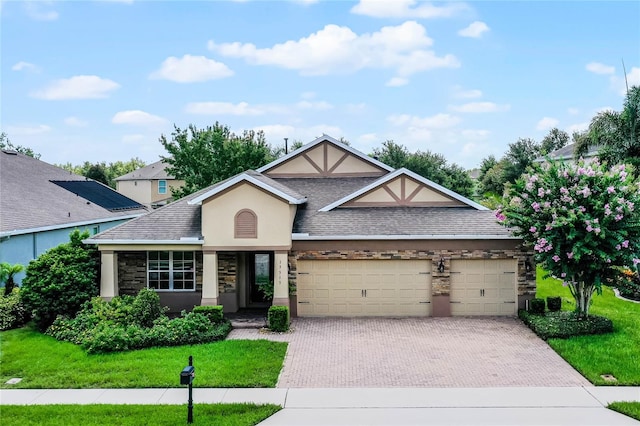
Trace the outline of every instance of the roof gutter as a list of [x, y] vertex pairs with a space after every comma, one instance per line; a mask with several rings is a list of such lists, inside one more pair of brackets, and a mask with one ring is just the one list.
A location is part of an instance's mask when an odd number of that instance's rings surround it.
[[59, 224], [33, 228], [19, 229], [0, 232], [0, 237], [20, 235], [61, 229], [70, 228], [74, 228], [89, 225], [132, 219], [143, 215], [146, 213], [138, 213], [138, 214], [99, 219]]
[[187, 238], [183, 238], [179, 240], [137, 240], [115, 239], [96, 239], [91, 238], [83, 240], [83, 243], [89, 244], [132, 245], [203, 245], [205, 241], [197, 238], [191, 239]]
[[320, 235], [298, 234], [293, 233], [292, 236], [292, 241], [309, 241], [332, 240], [519, 240], [520, 238], [509, 235], [484, 235], [462, 234], [440, 234], [412, 235]]

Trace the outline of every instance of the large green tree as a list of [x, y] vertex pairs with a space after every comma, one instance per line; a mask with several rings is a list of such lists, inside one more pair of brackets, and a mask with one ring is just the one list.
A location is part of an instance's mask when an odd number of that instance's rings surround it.
[[38, 159], [42, 156], [38, 153], [34, 152], [31, 148], [18, 145], [14, 145], [9, 139], [7, 134], [4, 132], [0, 132], [0, 150], [8, 149], [9, 150], [14, 150], [22, 154]]
[[185, 181], [185, 185], [179, 189], [173, 189], [173, 197], [180, 198], [235, 175], [249, 169], [256, 169], [274, 160], [274, 151], [266, 141], [262, 131], [244, 131], [241, 135], [237, 135], [230, 130], [228, 126], [217, 123], [200, 130], [195, 125], [190, 125], [185, 129], [181, 129], [175, 126], [170, 139], [162, 135], [159, 140], [169, 155], [161, 158], [169, 165], [167, 172], [176, 178]]
[[116, 178], [138, 169], [146, 165], [144, 161], [136, 157], [126, 161], [119, 161], [107, 163], [103, 161], [94, 163], [87, 161], [80, 165], [74, 165], [70, 163], [60, 164], [56, 164], [56, 166], [76, 174], [90, 178], [103, 183], [115, 189], [116, 187]]
[[640, 174], [640, 86], [633, 86], [626, 93], [622, 112], [608, 110], [598, 113], [591, 121], [586, 137], [580, 138], [576, 151], [578, 155], [586, 153], [590, 147], [600, 147], [599, 156], [600, 160], [609, 164], [629, 163], [635, 165], [635, 174]]
[[443, 156], [429, 151], [424, 152], [420, 151], [412, 153], [406, 147], [391, 140], [384, 141], [381, 148], [376, 148], [371, 156], [388, 165], [395, 168], [406, 168], [434, 182], [465, 196], [469, 197], [473, 195], [474, 190], [474, 186], [473, 182], [466, 171], [456, 164], [449, 164]]
[[591, 299], [595, 292], [600, 293], [602, 284], [620, 274], [621, 268], [635, 268], [640, 262], [640, 179], [632, 177], [631, 167], [623, 165], [611, 167], [594, 162], [590, 164], [553, 162], [549, 164], [537, 165], [509, 188], [505, 207], [497, 213], [498, 218], [528, 245], [534, 251], [536, 261], [554, 276], [561, 278], [570, 289], [581, 317], [588, 316]]

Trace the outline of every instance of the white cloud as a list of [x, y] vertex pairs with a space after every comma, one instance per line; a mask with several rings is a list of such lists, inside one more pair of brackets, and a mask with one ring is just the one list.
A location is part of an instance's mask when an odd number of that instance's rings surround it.
[[571, 107], [566, 111], [571, 115], [575, 115], [579, 114], [579, 109], [577, 108]]
[[491, 102], [473, 102], [464, 104], [460, 105], [450, 105], [449, 108], [450, 109], [457, 112], [470, 113], [478, 113], [501, 112], [507, 111], [511, 108], [509, 104], [505, 104], [501, 105]]
[[400, 87], [408, 84], [409, 80], [405, 78], [399, 77], [393, 77], [385, 83], [386, 86], [391, 87]]
[[185, 112], [192, 114], [209, 115], [225, 115], [248, 116], [254, 116], [263, 115], [269, 113], [285, 113], [288, 111], [285, 107], [277, 105], [253, 105], [253, 106], [246, 102], [240, 102], [236, 104], [228, 102], [191, 102], [185, 108]]
[[589, 71], [593, 73], [600, 74], [613, 74], [615, 71], [615, 67], [596, 62], [592, 62], [587, 64], [585, 68]]
[[459, 117], [441, 113], [428, 117], [421, 117], [404, 114], [396, 114], [388, 116], [387, 119], [392, 125], [399, 126], [407, 126], [410, 128], [437, 129], [442, 129], [454, 127], [461, 121]]
[[31, 19], [41, 21], [50, 21], [57, 20], [59, 16], [57, 12], [51, 9], [53, 2], [51, 1], [28, 1], [23, 3], [27, 14]]
[[77, 117], [73, 116], [71, 116], [64, 119], [64, 123], [69, 126], [76, 127], [84, 127], [88, 125], [87, 121], [82, 120]]
[[167, 120], [161, 117], [139, 110], [128, 110], [126, 111], [122, 111], [115, 114], [112, 119], [112, 123], [117, 124], [123, 124], [145, 126], [154, 126], [166, 124]]
[[538, 130], [547, 130], [558, 126], [559, 122], [560, 121], [556, 119], [551, 117], [544, 117], [537, 123], [536, 128]]
[[284, 144], [283, 138], [288, 138], [290, 147], [293, 141], [298, 140], [306, 143], [320, 136], [324, 133], [336, 138], [340, 138], [344, 133], [339, 127], [331, 125], [326, 125], [322, 124], [308, 127], [279, 124], [271, 124], [253, 127], [253, 130], [260, 130], [264, 131], [266, 139], [273, 145]]
[[53, 81], [47, 88], [31, 93], [31, 97], [48, 100], [86, 99], [106, 98], [110, 92], [120, 87], [120, 85], [112, 80], [106, 79], [93, 75], [82, 75], [64, 79]]
[[488, 136], [492, 133], [488, 130], [480, 129], [465, 129], [461, 131], [461, 135], [466, 139], [479, 140], [486, 140]]
[[235, 73], [223, 63], [201, 56], [184, 55], [182, 58], [171, 56], [164, 60], [159, 70], [153, 72], [150, 76], [151, 79], [162, 79], [182, 83], [200, 82], [228, 77]]
[[477, 89], [465, 90], [460, 86], [458, 85], [459, 86], [454, 86], [454, 91], [453, 96], [456, 98], [463, 99], [467, 99], [478, 98], [482, 97], [482, 91]]
[[26, 136], [37, 135], [49, 132], [53, 129], [50, 126], [41, 124], [42, 125], [22, 126], [7, 126], [7, 132], [12, 136]]
[[380, 139], [376, 133], [368, 133], [360, 135], [356, 138], [357, 142], [364, 145], [369, 146], [380, 141]]
[[428, 2], [419, 2], [415, 0], [390, 0], [386, 1], [376, 0], [360, 0], [360, 2], [351, 9], [351, 13], [380, 18], [444, 18], [453, 16], [468, 8], [464, 3], [457, 3], [451, 2], [441, 6], [436, 6]]
[[21, 61], [13, 65], [11, 69], [14, 71], [31, 71], [35, 72], [39, 70], [39, 68], [35, 65], [31, 63], [23, 61]]
[[300, 109], [307, 110], [315, 110], [319, 111], [332, 109], [333, 105], [325, 101], [319, 101], [313, 102], [306, 100], [296, 103], [296, 107]]
[[584, 122], [580, 123], [577, 123], [569, 126], [566, 131], [571, 135], [575, 132], [581, 132], [588, 129], [590, 123], [588, 122]]
[[620, 94], [620, 95], [625, 96], [627, 92], [627, 83], [629, 88], [633, 86], [640, 86], [640, 68], [636, 67], [632, 67], [630, 71], [626, 74], [626, 82], [624, 77], [620, 77], [613, 75], [610, 77], [612, 88]]
[[436, 68], [453, 68], [461, 66], [458, 60], [453, 54], [437, 56], [433, 51], [426, 49], [434, 43], [427, 35], [424, 27], [414, 21], [408, 21], [400, 25], [384, 27], [373, 33], [356, 34], [349, 28], [331, 24], [316, 32], [298, 40], [291, 40], [266, 48], [258, 48], [254, 44], [237, 42], [216, 44], [212, 39], [208, 43], [208, 49], [226, 57], [241, 58], [254, 65], [270, 65], [298, 71], [302, 75], [322, 75], [355, 73], [360, 70], [370, 68], [395, 70], [396, 77], [405, 78], [418, 72]]
[[311, 91], [306, 91], [308, 92], [303, 92], [300, 96], [301, 98], [306, 100], [310, 100], [315, 98], [317, 94], [315, 92]]
[[475, 21], [468, 26], [458, 31], [458, 35], [463, 37], [476, 38], [481, 38], [482, 34], [490, 30], [486, 23], [479, 21]]
[[367, 104], [363, 102], [359, 103], [350, 103], [345, 106], [347, 113], [352, 114], [362, 114], [367, 108]]

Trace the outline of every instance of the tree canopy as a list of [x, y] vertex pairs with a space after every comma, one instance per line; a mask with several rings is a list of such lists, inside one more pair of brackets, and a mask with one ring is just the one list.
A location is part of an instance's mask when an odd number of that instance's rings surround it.
[[61, 164], [56, 164], [56, 166], [64, 169], [76, 174], [90, 178], [103, 183], [115, 189], [116, 187], [116, 178], [131, 172], [145, 166], [145, 162], [136, 157], [126, 161], [119, 161], [107, 163], [101, 162], [93, 163], [86, 161], [81, 165], [72, 165], [71, 163]]
[[266, 140], [262, 131], [244, 131], [242, 135], [236, 135], [226, 126], [217, 122], [212, 126], [208, 126], [203, 129], [199, 129], [194, 125], [190, 125], [185, 129], [181, 129], [175, 126], [170, 139], [162, 135], [159, 140], [169, 155], [161, 158], [169, 165], [167, 172], [176, 178], [185, 181], [185, 185], [178, 189], [172, 189], [174, 197], [180, 198], [190, 194], [249, 169], [256, 169], [274, 160], [274, 152]]
[[8, 135], [4, 132], [0, 132], [0, 149], [4, 150], [5, 149], [14, 150], [22, 154], [32, 157], [36, 159], [40, 159], [41, 155], [35, 152], [31, 148], [18, 145], [13, 145], [13, 143], [9, 140]]
[[405, 146], [398, 144], [391, 140], [384, 141], [381, 148], [376, 148], [371, 156], [388, 165], [395, 168], [406, 168], [434, 182], [465, 196], [469, 197], [473, 195], [474, 190], [474, 186], [473, 182], [466, 171], [456, 164], [449, 164], [443, 156], [429, 151], [424, 152], [420, 151], [413, 153], [408, 151]]
[[536, 261], [553, 275], [561, 279], [569, 286], [576, 301], [576, 307], [583, 316], [587, 316], [592, 295], [595, 291], [601, 292], [601, 284], [621, 273], [621, 268], [635, 268], [640, 262], [640, 179], [632, 177], [631, 168], [621, 164], [611, 167], [595, 162], [587, 165], [583, 161], [577, 164], [556, 162], [536, 166], [509, 188], [505, 207], [497, 213], [498, 218], [528, 245], [533, 249]]

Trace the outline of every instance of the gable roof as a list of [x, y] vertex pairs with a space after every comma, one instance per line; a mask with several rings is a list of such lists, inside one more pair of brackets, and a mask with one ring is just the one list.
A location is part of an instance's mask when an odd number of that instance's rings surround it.
[[487, 208], [475, 202], [434, 182], [415, 173], [405, 168], [400, 168], [386, 175], [366, 186], [320, 209], [321, 212], [327, 212], [332, 210], [371, 191], [396, 178], [403, 175], [408, 176], [424, 185], [464, 204], [477, 210], [488, 210]]
[[[132, 207], [126, 210], [110, 210], [98, 203], [86, 193], [78, 193], [65, 189], [64, 185], [83, 186], [88, 185], [99, 191], [99, 195], [114, 194], [121, 197], [116, 191], [102, 184], [25, 155], [11, 151], [2, 150], [0, 154], [0, 235], [14, 235], [76, 226], [80, 226], [132, 218], [147, 212], [146, 208], [125, 197], [126, 204]], [[61, 186], [53, 182], [66, 182]]]
[[166, 169], [169, 165], [161, 160], [156, 162], [135, 170], [131, 172], [116, 178], [115, 181], [142, 180], [153, 180], [168, 179], [170, 180], [175, 178], [167, 173]]
[[328, 143], [342, 150], [344, 150], [363, 161], [372, 165], [379, 169], [386, 171], [393, 171], [393, 168], [343, 143], [328, 135], [323, 135], [284, 156], [279, 158], [268, 164], [256, 170], [261, 173], [267, 173], [276, 167], [289, 161], [294, 158], [302, 155], [310, 151], [317, 146], [323, 143]]
[[291, 204], [301, 204], [307, 201], [306, 197], [266, 176], [258, 172], [251, 170], [247, 171], [214, 185], [200, 195], [190, 200], [188, 204], [200, 204], [205, 200], [214, 196], [242, 182], [247, 182], [256, 186], [274, 195], [287, 201]]

